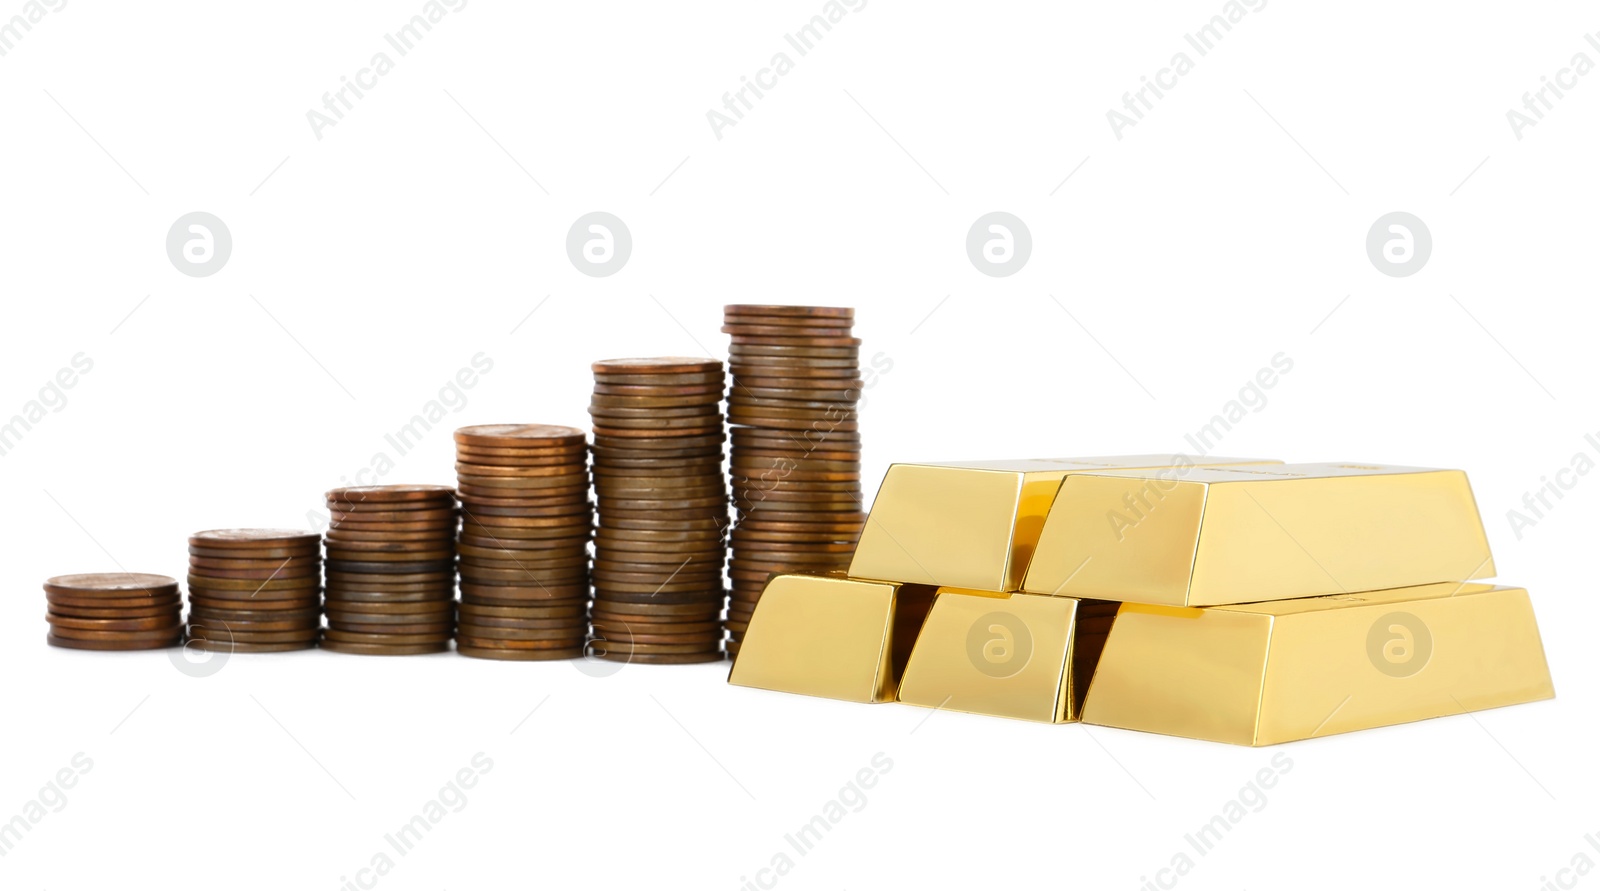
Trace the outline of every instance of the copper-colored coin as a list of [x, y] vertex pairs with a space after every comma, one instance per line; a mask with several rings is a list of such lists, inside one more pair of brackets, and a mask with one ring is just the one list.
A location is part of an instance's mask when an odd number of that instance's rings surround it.
[[713, 395], [720, 397], [726, 390], [721, 380], [711, 383], [680, 385], [630, 385], [597, 383], [593, 389], [593, 394], [601, 396], [638, 397], [689, 397]]
[[397, 548], [417, 548], [429, 550], [450, 546], [455, 540], [455, 529], [421, 533], [413, 532], [389, 533], [355, 532], [335, 529], [328, 532], [324, 539], [329, 545], [348, 549], [354, 547], [358, 549], [370, 545], [387, 545]]
[[447, 561], [455, 552], [453, 547], [436, 547], [427, 549], [411, 546], [372, 548], [370, 544], [342, 543], [330, 543], [327, 554], [329, 563], [339, 562], [402, 563], [421, 563]]
[[440, 485], [418, 485], [401, 484], [393, 485], [340, 487], [330, 490], [324, 496], [329, 503], [349, 503], [358, 505], [376, 502], [417, 502], [450, 501], [455, 496], [452, 487]]
[[129, 650], [143, 650], [165, 648], [179, 645], [182, 641], [182, 634], [176, 634], [164, 639], [132, 641], [116, 640], [89, 640], [65, 638], [49, 633], [46, 639], [48, 645], [63, 648], [106, 651]]
[[89, 630], [57, 626], [52, 627], [51, 633], [54, 637], [71, 640], [140, 642], [166, 640], [183, 631], [183, 625], [179, 621], [164, 628], [136, 631], [98, 630]]
[[464, 567], [462, 578], [476, 583], [502, 581], [525, 587], [530, 587], [541, 584], [550, 586], [580, 583], [587, 577], [581, 566], [575, 570], [563, 569], [541, 570], [513, 570], [472, 567]]
[[319, 555], [320, 548], [309, 545], [298, 545], [291, 547], [277, 547], [244, 549], [210, 548], [190, 546], [188, 552], [192, 558], [219, 560], [247, 560], [257, 565], [263, 564], [276, 565], [271, 561], [280, 561], [286, 559], [298, 559], [313, 558]]
[[445, 652], [449, 650], [448, 641], [422, 644], [364, 644], [324, 639], [321, 644], [321, 649], [347, 654], [394, 656], [427, 654]]
[[574, 529], [587, 529], [592, 523], [592, 508], [585, 504], [578, 512], [563, 515], [526, 517], [472, 516], [465, 519], [460, 530], [465, 534], [516, 537], [565, 537]]
[[484, 625], [462, 622], [457, 625], [457, 638], [474, 638], [482, 640], [513, 641], [567, 641], [577, 637], [580, 641], [588, 636], [586, 629], [581, 625], [574, 628], [556, 629], [523, 629]]
[[662, 616], [685, 617], [686, 620], [699, 620], [707, 616], [714, 616], [720, 611], [720, 604], [684, 603], [654, 603], [647, 601], [637, 602], [596, 603], [592, 609], [592, 614], [596, 619], [605, 618], [631, 620], [631, 617]]
[[586, 465], [569, 463], [529, 466], [511, 466], [495, 464], [466, 462], [458, 459], [455, 469], [458, 474], [469, 478], [478, 477], [501, 477], [524, 478], [559, 477], [565, 476], [580, 477], [586, 472]]
[[320, 564], [320, 554], [307, 556], [275, 558], [267, 559], [232, 559], [191, 556], [189, 563], [192, 568], [231, 570], [265, 570], [270, 573], [276, 570], [283, 570], [282, 575], [294, 570], [306, 571], [318, 568]]
[[634, 664], [688, 664], [718, 662], [723, 661], [724, 656], [722, 652], [714, 650], [690, 654], [671, 654], [624, 652], [615, 649], [605, 650], [591, 646], [591, 652], [596, 656], [603, 659]]
[[730, 411], [759, 412], [765, 409], [775, 409], [791, 411], [812, 411], [826, 414], [831, 416], [855, 411], [857, 401], [853, 399], [839, 400], [830, 400], [815, 396], [795, 399], [785, 398], [763, 398], [740, 393], [729, 401]]
[[419, 523], [365, 523], [346, 520], [331, 523], [328, 530], [329, 535], [342, 537], [351, 535], [368, 536], [372, 535], [387, 536], [409, 534], [424, 536], [441, 536], [448, 537], [457, 527], [457, 521], [453, 516], [452, 519]]
[[244, 609], [262, 611], [270, 610], [281, 611], [291, 611], [309, 609], [320, 609], [322, 603], [320, 594], [294, 599], [270, 600], [252, 598], [246, 593], [238, 597], [214, 598], [191, 590], [188, 600], [191, 609], [196, 608], [219, 610], [229, 610]]
[[561, 553], [582, 550], [585, 543], [592, 538], [592, 525], [586, 524], [561, 527], [542, 527], [502, 529], [488, 532], [476, 531], [484, 527], [464, 528], [456, 547], [497, 549], [524, 550], [543, 550]]
[[[588, 485], [590, 478], [588, 472], [541, 476], [475, 476], [462, 474], [457, 477], [463, 494], [472, 494], [474, 490], [506, 489], [515, 490], [528, 490], [508, 493], [516, 497], [532, 496], [537, 497], [555, 493], [546, 490], [562, 491], [582, 488]], [[489, 492], [483, 494], [496, 494]]]
[[329, 626], [328, 630], [337, 631], [341, 634], [377, 634], [388, 635], [405, 634], [426, 635], [435, 640], [447, 640], [454, 636], [454, 621], [411, 623], [368, 624], [349, 622], [342, 622]]
[[111, 598], [97, 597], [71, 597], [64, 595], [47, 595], [47, 602], [52, 609], [138, 609], [153, 607], [175, 607], [182, 602], [176, 593], [154, 597]]
[[179, 611], [180, 606], [164, 603], [153, 606], [107, 608], [95, 607], [80, 607], [54, 603], [49, 603], [48, 612], [55, 616], [90, 619], [134, 619], [173, 615]]
[[638, 510], [628, 510], [612, 509], [607, 512], [604, 522], [617, 527], [638, 521], [651, 521], [681, 524], [683, 528], [697, 527], [707, 524], [726, 527], [729, 523], [728, 505], [724, 504], [712, 507], [672, 510], [652, 509]]
[[453, 636], [450, 631], [436, 632], [369, 633], [345, 631], [337, 629], [328, 629], [323, 636], [323, 640], [344, 644], [358, 644], [392, 646], [399, 645], [435, 645], [448, 642]]
[[847, 326], [838, 327], [820, 326], [795, 326], [748, 324], [741, 321], [733, 321], [722, 326], [721, 331], [734, 336], [735, 344], [748, 341], [763, 343], [772, 341], [821, 346], [860, 346], [860, 340], [853, 337], [852, 327]]
[[572, 485], [562, 488], [526, 489], [491, 487], [463, 484], [461, 488], [464, 504], [469, 504], [474, 511], [481, 513], [490, 508], [501, 510], [522, 511], [529, 509], [542, 510], [552, 503], [582, 503], [587, 497], [589, 488], [587, 480], [582, 484]]
[[583, 469], [587, 464], [588, 455], [586, 450], [565, 456], [520, 456], [486, 455], [474, 452], [456, 452], [457, 467], [478, 468], [491, 468], [509, 470], [550, 470], [558, 472], [575, 472]]
[[641, 643], [629, 643], [617, 640], [595, 640], [591, 642], [591, 650], [598, 651], [603, 644], [605, 650], [614, 653], [624, 653], [631, 652], [637, 654], [672, 655], [703, 652], [716, 647], [718, 640], [714, 638], [708, 641], [689, 643], [653, 644]]
[[448, 602], [453, 600], [455, 592], [453, 586], [421, 591], [376, 592], [370, 591], [347, 591], [336, 589], [329, 589], [325, 598], [326, 604], [404, 603]]
[[362, 555], [360, 560], [330, 559], [326, 563], [330, 580], [336, 573], [342, 576], [366, 573], [392, 573], [397, 575], [446, 573], [453, 569], [455, 564], [448, 556], [419, 560], [398, 559], [386, 560], [378, 559], [379, 555]]
[[319, 563], [303, 567], [286, 567], [280, 570], [269, 569], [225, 569], [210, 567], [192, 567], [189, 577], [191, 585], [205, 586], [222, 582], [241, 582], [247, 587], [259, 587], [267, 582], [282, 583], [280, 587], [296, 586], [300, 587], [315, 586], [323, 569]]
[[594, 627], [593, 639], [627, 645], [673, 645], [696, 646], [705, 648], [720, 642], [725, 635], [723, 628], [719, 625], [709, 632], [676, 632], [652, 633], [634, 627], [596, 623]]
[[496, 647], [520, 650], [565, 650], [573, 648], [573, 639], [569, 635], [553, 639], [529, 640], [519, 640], [500, 638], [488, 638], [457, 634], [457, 645], [475, 648], [485, 648]]
[[255, 547], [291, 547], [297, 544], [315, 543], [320, 537], [317, 533], [286, 529], [220, 529], [200, 532], [190, 536], [188, 543], [192, 546], [208, 548], [231, 549]]
[[498, 424], [464, 427], [455, 431], [454, 439], [458, 443], [480, 448], [522, 448], [546, 446], [574, 445], [585, 441], [585, 434], [578, 428], [554, 425], [528, 424]]
[[624, 639], [624, 631], [647, 635], [668, 634], [720, 634], [723, 628], [721, 621], [678, 621], [669, 616], [652, 616], [646, 615], [621, 618], [607, 616], [593, 617], [593, 625], [598, 629], [603, 627], [613, 632], [612, 639]]
[[588, 599], [590, 588], [587, 582], [577, 584], [554, 586], [479, 585], [463, 582], [461, 592], [463, 602], [505, 603], [501, 605], [512, 605], [523, 602], [580, 599]]
[[619, 498], [609, 500], [602, 505], [602, 513], [610, 510], [635, 511], [673, 510], [699, 508], [724, 508], [728, 503], [728, 496], [719, 494], [709, 496], [682, 498]]
[[43, 584], [47, 594], [62, 594], [67, 596], [129, 598], [135, 596], [175, 593], [177, 589], [177, 581], [169, 576], [138, 573], [94, 573], [59, 576], [51, 578]]
[[457, 455], [478, 455], [496, 458], [549, 458], [561, 460], [582, 460], [586, 453], [587, 441], [586, 437], [582, 440], [574, 439], [561, 444], [543, 445], [493, 446], [457, 441], [456, 446]]
[[642, 427], [629, 427], [621, 423], [602, 424], [597, 422], [594, 426], [596, 434], [633, 440], [643, 442], [654, 441], [668, 444], [673, 438], [682, 438], [686, 441], [709, 435], [719, 435], [723, 431], [722, 420], [718, 416], [716, 424], [706, 425], [697, 422], [697, 426], [667, 428], [659, 424]]
[[[337, 567], [330, 569], [328, 576], [328, 584], [357, 585], [372, 582], [382, 582], [390, 584], [418, 584], [451, 580], [455, 578], [454, 565], [442, 570], [404, 572], [397, 570], [393, 572], [377, 573], [362, 571], [345, 571]], [[382, 578], [373, 578], [374, 575], [382, 575]]]
[[642, 358], [602, 360], [592, 363], [591, 370], [598, 375], [637, 375], [710, 373], [720, 371], [723, 366], [721, 360], [705, 358], [667, 357]]
[[614, 437], [602, 434], [598, 436], [592, 450], [597, 460], [612, 455], [627, 457], [649, 456], [654, 457], [670, 457], [682, 451], [719, 447], [727, 441], [727, 431], [720, 429], [690, 436], [679, 430], [670, 436], [649, 437], [629, 436]]
[[858, 510], [825, 512], [797, 511], [788, 510], [783, 504], [757, 504], [752, 509], [745, 511], [741, 522], [759, 521], [765, 524], [787, 523], [796, 524], [810, 524], [819, 522], [864, 524], [867, 518], [865, 513]]
[[609, 546], [626, 548], [632, 542], [662, 544], [678, 544], [701, 547], [718, 547], [723, 541], [721, 530], [714, 528], [691, 530], [646, 530], [616, 529], [609, 527], [603, 527], [596, 532], [594, 539], [597, 545], [603, 543]]
[[426, 509], [408, 510], [390, 510], [380, 509], [366, 510], [330, 509], [331, 524], [337, 526], [347, 523], [376, 524], [410, 524], [425, 523], [446, 524], [457, 518], [457, 510], [453, 507], [431, 507]]
[[422, 625], [433, 626], [451, 626], [454, 620], [454, 613], [443, 613], [401, 615], [395, 614], [350, 613], [329, 613], [327, 618], [329, 627], [362, 633], [374, 633], [396, 627]]
[[674, 386], [719, 385], [725, 382], [725, 373], [720, 370], [710, 372], [678, 373], [669, 374], [665, 373], [623, 374], [597, 373], [593, 376], [596, 384], [641, 386]]
[[456, 650], [461, 655], [475, 658], [508, 661], [551, 661], [578, 658], [584, 654], [583, 648], [532, 650], [485, 647], [463, 646], [458, 642]]
[[460, 623], [488, 627], [498, 627], [533, 630], [555, 630], [579, 628], [587, 628], [587, 619], [584, 615], [531, 618], [490, 616], [480, 613], [478, 605], [464, 604], [459, 613], [458, 619]]
[[283, 652], [310, 649], [315, 646], [315, 642], [263, 643], [242, 643], [226, 640], [193, 639], [184, 646], [199, 651], [234, 653], [256, 653]]
[[622, 519], [612, 513], [608, 513], [596, 527], [596, 532], [611, 530], [636, 530], [702, 532], [719, 533], [726, 526], [712, 517], [687, 518], [683, 517], [672, 517], [666, 518], [652, 517], [629, 519]]
[[597, 586], [595, 603], [643, 603], [720, 605], [723, 597], [721, 591], [716, 589], [700, 592], [660, 592], [647, 590], [635, 592], [626, 592], [604, 591]]
[[593, 505], [586, 497], [573, 499], [564, 498], [555, 500], [527, 499], [525, 506], [509, 507], [471, 502], [469, 510], [464, 505], [463, 513], [464, 521], [473, 521], [491, 525], [506, 522], [510, 519], [517, 518], [531, 519], [553, 517], [571, 517], [580, 518], [592, 514]]
[[759, 356], [786, 359], [797, 364], [802, 364], [813, 359], [850, 360], [859, 363], [860, 351], [859, 347], [822, 347], [791, 345], [763, 345], [746, 343], [736, 338], [730, 347], [730, 357]]
[[859, 457], [842, 460], [819, 458], [803, 453], [744, 448], [736, 451], [732, 457], [731, 468], [733, 473], [757, 476], [769, 469], [791, 470], [797, 472], [846, 472], [859, 473], [862, 465]]
[[121, 632], [164, 630], [170, 630], [174, 624], [170, 615], [126, 618], [81, 618], [47, 613], [46, 620], [50, 625], [62, 628], [90, 631]]
[[749, 402], [768, 400], [777, 400], [781, 402], [817, 402], [856, 404], [861, 401], [862, 393], [861, 389], [845, 387], [807, 390], [802, 389], [753, 387], [741, 387], [738, 392], [738, 396], [742, 401]]
[[253, 622], [253, 624], [272, 625], [282, 624], [286, 628], [322, 623], [322, 609], [212, 609], [205, 606], [189, 606], [189, 622], [207, 621], [216, 622]]
[[[757, 485], [769, 485], [775, 482], [781, 484], [799, 484], [823, 482], [849, 483], [855, 490], [860, 491], [861, 475], [859, 471], [816, 471], [786, 470], [773, 472], [770, 468], [752, 476], [747, 469], [741, 468], [734, 471], [733, 476], [735, 480]], [[763, 478], [759, 473], [771, 473], [771, 478]]]
[[730, 304], [724, 307], [724, 315], [743, 316], [769, 316], [800, 319], [854, 319], [855, 308], [847, 307], [791, 305]]
[[721, 388], [702, 388], [701, 392], [673, 393], [674, 389], [681, 390], [685, 388], [665, 388], [668, 392], [622, 394], [598, 392], [591, 394], [591, 408], [648, 409], [685, 408], [699, 409], [710, 406], [713, 411], [721, 401], [724, 395]]
[[495, 544], [500, 546], [486, 546], [464, 543], [458, 546], [458, 551], [463, 557], [501, 561], [510, 561], [573, 558], [580, 558], [586, 554], [585, 544], [590, 540], [588, 534], [564, 539], [546, 539], [534, 540], [530, 547], [526, 541], [495, 539]]
[[517, 606], [472, 605], [468, 614], [480, 617], [488, 617], [535, 620], [546, 619], [566, 619], [586, 616], [586, 603], [580, 602]]
[[227, 641], [239, 644], [272, 644], [306, 642], [314, 642], [321, 636], [322, 630], [317, 628], [289, 631], [243, 631], [233, 628], [209, 628], [199, 625], [190, 627], [191, 640]]
[[454, 603], [450, 600], [431, 600], [429, 601], [384, 601], [380, 602], [362, 601], [330, 601], [325, 604], [325, 610], [330, 614], [336, 611], [343, 614], [396, 616], [447, 615], [453, 611]]

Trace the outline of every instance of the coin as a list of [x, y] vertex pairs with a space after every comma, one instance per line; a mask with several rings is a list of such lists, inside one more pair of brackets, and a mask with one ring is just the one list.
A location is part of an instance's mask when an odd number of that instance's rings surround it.
[[129, 641], [117, 640], [90, 640], [66, 638], [51, 634], [46, 636], [47, 645], [63, 648], [94, 650], [140, 650], [173, 647], [182, 643], [182, 634], [179, 633], [163, 639]]
[[770, 316], [784, 318], [807, 319], [854, 319], [855, 308], [842, 307], [787, 305], [731, 304], [724, 307], [725, 317], [755, 316], [760, 317]]
[[289, 546], [296, 544], [315, 544], [319, 538], [317, 534], [297, 530], [277, 529], [220, 529], [200, 532], [190, 536], [188, 543], [192, 546], [211, 548], [245, 548], [260, 547], [267, 548]]
[[672, 375], [720, 372], [723, 364], [720, 360], [710, 359], [675, 357], [651, 357], [632, 359], [616, 359], [594, 362], [590, 368], [596, 375], [650, 375], [663, 374]]
[[124, 598], [140, 594], [176, 593], [177, 581], [169, 576], [139, 573], [93, 573], [53, 577], [43, 584], [47, 594], [55, 593], [85, 596], [103, 596]]
[[376, 644], [354, 643], [326, 639], [321, 642], [321, 648], [338, 653], [368, 655], [416, 655], [445, 652], [450, 649], [448, 640], [435, 643], [417, 644]]
[[458, 642], [456, 650], [461, 655], [476, 658], [512, 661], [546, 661], [571, 659], [580, 657], [585, 654], [582, 646], [564, 649], [517, 650], [494, 647], [463, 646]]
[[466, 427], [455, 430], [454, 438], [457, 443], [477, 447], [506, 448], [513, 447], [573, 445], [585, 441], [585, 434], [577, 428], [553, 425], [533, 424], [497, 424]]

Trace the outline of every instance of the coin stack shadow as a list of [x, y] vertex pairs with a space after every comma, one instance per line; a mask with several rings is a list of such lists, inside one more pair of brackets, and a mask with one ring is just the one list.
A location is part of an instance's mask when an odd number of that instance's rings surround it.
[[183, 641], [181, 601], [176, 580], [165, 576], [137, 573], [102, 573], [61, 576], [49, 579], [43, 585], [47, 598], [48, 645], [59, 647], [90, 650], [143, 650], [176, 646]]
[[458, 489], [463, 507], [460, 544], [461, 605], [456, 639], [458, 652], [471, 657], [519, 661], [566, 659], [582, 656], [588, 634], [588, 547], [593, 531], [593, 508], [589, 495], [587, 435], [580, 429], [564, 426], [527, 424], [470, 426], [456, 431]]
[[316, 533], [279, 529], [229, 529], [198, 532], [189, 538], [190, 568], [188, 578], [190, 648], [226, 652], [273, 652], [315, 647], [321, 628], [322, 565], [320, 539]]
[[328, 624], [321, 647], [336, 652], [369, 655], [411, 655], [447, 651], [455, 630], [455, 542], [458, 514], [454, 488], [440, 485], [385, 485], [335, 488], [325, 494], [332, 521], [325, 537], [327, 564], [326, 608]]
[[590, 410], [594, 426], [594, 471], [599, 519], [595, 543], [592, 653], [612, 661], [681, 664], [722, 660], [725, 546], [723, 538], [728, 520], [728, 493], [722, 462], [726, 434], [721, 406], [726, 380], [720, 360], [669, 358], [603, 360], [592, 365], [596, 382]]
[[723, 332], [732, 335], [728, 418], [732, 429], [731, 465], [734, 504], [739, 516], [730, 537], [732, 590], [727, 619], [730, 653], [734, 655], [768, 577], [777, 572], [846, 570], [864, 522], [860, 476], [860, 439], [856, 409], [860, 396], [859, 340], [852, 336], [854, 310], [845, 307], [726, 305]]

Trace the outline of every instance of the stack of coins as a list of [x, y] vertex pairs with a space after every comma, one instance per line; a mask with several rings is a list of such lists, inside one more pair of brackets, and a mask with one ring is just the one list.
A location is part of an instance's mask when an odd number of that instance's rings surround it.
[[165, 576], [134, 573], [105, 573], [61, 576], [49, 579], [44, 585], [47, 598], [48, 645], [60, 647], [93, 650], [142, 650], [176, 646], [184, 640], [177, 580]]
[[234, 529], [199, 532], [189, 538], [190, 567], [188, 579], [190, 613], [189, 620], [190, 646], [197, 649], [230, 652], [264, 652], [303, 649], [315, 646], [320, 633], [322, 565], [319, 537], [316, 533], [274, 529]]
[[732, 592], [727, 620], [733, 654], [771, 573], [846, 569], [865, 520], [860, 481], [860, 444], [856, 408], [860, 395], [859, 340], [852, 336], [854, 309], [838, 307], [726, 305], [723, 332], [732, 335], [730, 367], [733, 375], [728, 401], [732, 438], [731, 460], [734, 501], [740, 515], [730, 538]]
[[599, 516], [595, 544], [592, 653], [606, 659], [647, 663], [689, 663], [721, 660], [725, 549], [723, 537], [728, 520], [726, 479], [722, 467], [725, 432], [721, 404], [726, 380], [721, 362], [713, 359], [655, 358], [594, 362], [596, 384], [590, 410], [594, 425], [594, 470]]
[[587, 637], [589, 543], [593, 526], [593, 509], [590, 501], [586, 433], [574, 427], [528, 424], [466, 427], [456, 431], [458, 488], [463, 513], [459, 547], [462, 596], [456, 642], [458, 652], [471, 657], [526, 661], [575, 658], [582, 655]]
[[325, 494], [332, 519], [325, 538], [327, 562], [326, 610], [329, 624], [321, 646], [337, 652], [373, 655], [407, 655], [448, 651], [455, 626], [455, 541], [458, 518], [454, 488], [434, 485], [386, 485], [336, 488]]

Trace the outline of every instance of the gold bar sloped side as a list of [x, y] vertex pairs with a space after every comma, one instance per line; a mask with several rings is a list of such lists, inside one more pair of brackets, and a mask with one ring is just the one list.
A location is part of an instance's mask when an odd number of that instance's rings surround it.
[[1071, 598], [940, 588], [907, 663], [899, 694], [900, 701], [927, 707], [1053, 723], [1076, 722], [1089, 678], [1117, 607], [1114, 603], [1083, 601]]
[[1072, 473], [1135, 468], [1191, 467], [1196, 464], [1215, 465], [1280, 463], [1261, 459], [1214, 458], [1194, 459], [1181, 455], [1145, 455], [1137, 456], [982, 461], [941, 464], [891, 464], [877, 495], [850, 564], [849, 577], [1003, 592], [1018, 590], [1044, 521], [1064, 477]]
[[1550, 698], [1555, 695], [1527, 590], [1472, 582], [1444, 584], [1245, 605], [1190, 608], [1124, 603], [1119, 610], [1089, 689], [1082, 719], [1086, 723], [1244, 745], [1262, 746]]
[[933, 589], [923, 586], [849, 579], [839, 574], [780, 574], [770, 579], [754, 611], [728, 678], [730, 684], [865, 703], [893, 701], [909, 654], [933, 598]]
[[1460, 471], [1353, 464], [1292, 464], [1279, 466], [1118, 471], [1071, 475], [1065, 480], [1046, 521], [1022, 588], [1029, 592], [1179, 606], [1201, 606], [1300, 598], [1494, 576], [1494, 564], [1467, 477]]

